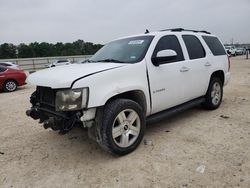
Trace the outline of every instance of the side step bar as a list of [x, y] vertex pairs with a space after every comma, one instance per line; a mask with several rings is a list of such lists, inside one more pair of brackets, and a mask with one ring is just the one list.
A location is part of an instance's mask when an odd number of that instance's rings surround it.
[[203, 97], [201, 97], [190, 101], [169, 109], [157, 113], [149, 116], [147, 118], [147, 124], [150, 124], [155, 123], [167, 118], [176, 114], [184, 111], [191, 108], [199, 105], [204, 102], [205, 102], [205, 98]]

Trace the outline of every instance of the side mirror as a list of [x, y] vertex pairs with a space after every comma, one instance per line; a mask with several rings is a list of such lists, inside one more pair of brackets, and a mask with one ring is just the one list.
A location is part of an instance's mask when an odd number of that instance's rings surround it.
[[168, 61], [176, 59], [177, 55], [176, 51], [169, 49], [168, 50], [164, 50], [160, 51], [155, 55], [157, 56], [152, 58], [152, 63], [156, 66], [160, 66], [158, 65], [163, 64], [167, 62]]

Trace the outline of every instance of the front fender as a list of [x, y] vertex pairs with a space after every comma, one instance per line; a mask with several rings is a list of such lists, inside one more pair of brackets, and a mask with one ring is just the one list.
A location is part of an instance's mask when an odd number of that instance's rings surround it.
[[88, 108], [96, 107], [105, 105], [106, 102], [111, 98], [119, 94], [134, 90], [138, 90], [142, 91], [145, 95], [147, 106], [147, 114], [150, 110], [149, 99], [150, 101], [149, 93], [147, 77], [146, 73], [146, 69], [144, 61], [143, 62], [132, 64], [102, 72], [86, 77], [75, 82], [72, 88], [76, 88], [89, 87], [89, 95]]

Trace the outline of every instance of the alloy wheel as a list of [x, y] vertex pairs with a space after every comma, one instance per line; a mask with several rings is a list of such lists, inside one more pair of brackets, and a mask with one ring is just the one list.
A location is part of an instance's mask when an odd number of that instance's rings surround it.
[[120, 147], [125, 148], [131, 146], [136, 140], [140, 133], [141, 125], [140, 118], [136, 111], [135, 111], [131, 109], [125, 109], [118, 114], [115, 119], [112, 128], [112, 136], [115, 143]]

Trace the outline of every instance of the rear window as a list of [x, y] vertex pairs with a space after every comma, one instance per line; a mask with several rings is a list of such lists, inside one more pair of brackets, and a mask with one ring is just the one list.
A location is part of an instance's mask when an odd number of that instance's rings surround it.
[[[213, 54], [215, 56], [226, 55], [226, 53], [223, 46], [220, 41], [219, 41], [217, 37], [211, 36], [202, 36], [202, 37], [206, 43]], [[230, 47], [226, 47], [226, 49], [230, 49]]]
[[197, 59], [205, 57], [205, 51], [200, 41], [196, 36], [192, 35], [184, 35], [182, 36], [188, 52], [190, 60], [191, 59]]

